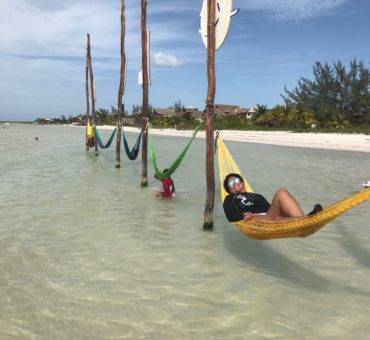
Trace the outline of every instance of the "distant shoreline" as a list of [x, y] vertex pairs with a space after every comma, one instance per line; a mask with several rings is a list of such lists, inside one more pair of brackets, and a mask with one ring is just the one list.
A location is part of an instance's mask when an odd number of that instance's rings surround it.
[[[370, 153], [370, 135], [362, 134], [325, 133], [295, 133], [287, 131], [259, 131], [225, 130], [220, 130], [220, 136], [226, 141], [230, 141], [263, 144], [285, 146], [308, 148], [364, 152]], [[191, 137], [194, 130], [184, 130], [166, 129], [152, 128], [153, 135], [171, 136], [180, 137]], [[141, 132], [139, 128], [125, 126], [124, 131], [137, 133]], [[98, 128], [108, 130], [113, 130], [114, 126], [105, 125]], [[196, 138], [205, 138], [205, 131], [199, 131]], [[72, 125], [67, 125], [70, 126], [77, 127]]]

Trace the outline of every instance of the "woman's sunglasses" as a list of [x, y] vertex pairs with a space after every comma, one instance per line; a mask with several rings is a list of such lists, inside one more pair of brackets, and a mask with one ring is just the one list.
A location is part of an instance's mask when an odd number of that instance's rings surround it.
[[230, 181], [227, 182], [227, 185], [229, 188], [233, 186], [234, 183], [237, 184], [241, 183], [241, 179], [239, 178], [235, 178], [234, 180]]

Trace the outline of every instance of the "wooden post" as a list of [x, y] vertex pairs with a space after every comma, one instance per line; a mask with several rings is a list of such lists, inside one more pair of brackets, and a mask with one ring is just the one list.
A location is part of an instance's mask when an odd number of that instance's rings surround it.
[[148, 89], [148, 60], [147, 37], [146, 21], [147, 19], [147, 0], [141, 0], [141, 26], [142, 48], [142, 60], [143, 90], [142, 117], [143, 117], [142, 122], [143, 135], [142, 136], [142, 173], [141, 186], [145, 188], [148, 184], [147, 173], [147, 147], [148, 141], [146, 125], [148, 122], [148, 96], [149, 98]]
[[214, 137], [213, 117], [214, 111], [214, 102], [216, 89], [215, 68], [215, 12], [216, 0], [208, 0], [208, 5], [207, 42], [207, 64], [208, 86], [208, 91], [206, 105], [206, 170], [207, 190], [207, 194], [204, 215], [204, 220], [203, 229], [209, 230], [213, 229], [213, 212], [215, 193], [214, 157], [213, 141]]
[[115, 167], [120, 169], [121, 138], [122, 132], [122, 115], [125, 113], [122, 113], [122, 99], [124, 90], [125, 82], [126, 57], [125, 56], [125, 0], [121, 0], [121, 59], [120, 78], [120, 82], [118, 94], [117, 122], [117, 128], [116, 151], [116, 156]]
[[[90, 34], [87, 34], [88, 44], [88, 59], [90, 78], [91, 97], [92, 109], [92, 128], [95, 129], [96, 127], [96, 120], [95, 101], [95, 90], [93, 73], [91, 57], [90, 38]], [[97, 138], [95, 138], [95, 155], [98, 156], [98, 151]]]
[[[87, 123], [89, 120], [90, 103], [89, 84], [89, 48], [90, 50], [89, 41], [89, 34], [87, 37], [86, 60], [86, 115]], [[89, 148], [87, 144], [86, 145], [86, 150], [89, 150]], [[84, 142], [87, 143], [87, 141]]]

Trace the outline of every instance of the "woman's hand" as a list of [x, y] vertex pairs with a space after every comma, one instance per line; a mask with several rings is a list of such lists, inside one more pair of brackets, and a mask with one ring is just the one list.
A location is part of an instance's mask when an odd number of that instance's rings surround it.
[[244, 220], [247, 221], [252, 221], [250, 220], [254, 219], [255, 215], [249, 212], [245, 212], [247, 213], [244, 213]]

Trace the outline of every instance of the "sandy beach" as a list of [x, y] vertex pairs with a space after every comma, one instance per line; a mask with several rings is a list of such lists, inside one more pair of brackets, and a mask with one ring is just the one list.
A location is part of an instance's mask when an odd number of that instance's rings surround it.
[[[353, 151], [364, 152], [370, 152], [370, 135], [362, 134], [325, 133], [295, 133], [287, 131], [251, 131], [229, 130], [222, 130], [219, 135], [226, 141], [232, 141], [287, 146], [309, 148], [327, 149]], [[152, 129], [153, 135], [158, 135], [184, 137], [190, 137], [194, 131], [190, 130], [162, 129]], [[138, 133], [141, 129], [130, 127], [124, 127], [125, 131]], [[197, 134], [197, 138], [205, 138], [205, 132], [201, 131]], [[106, 129], [113, 130], [114, 126], [99, 126], [99, 129]]]

